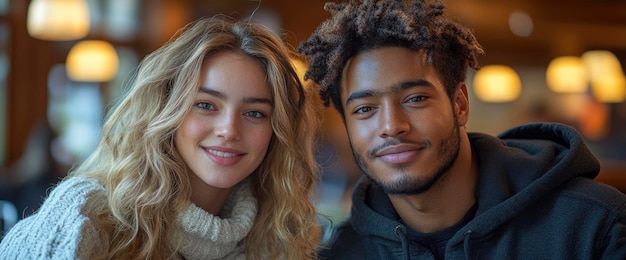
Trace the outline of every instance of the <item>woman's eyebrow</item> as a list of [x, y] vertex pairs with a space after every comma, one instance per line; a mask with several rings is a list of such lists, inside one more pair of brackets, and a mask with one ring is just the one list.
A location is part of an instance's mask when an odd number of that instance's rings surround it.
[[[199, 89], [199, 92], [207, 94], [215, 97], [219, 99], [224, 100], [228, 99], [227, 95], [219, 91], [211, 89], [210, 88], [205, 86], [201, 86]], [[273, 105], [273, 104], [272, 100], [267, 98], [261, 97], [244, 97], [243, 102], [251, 104], [256, 103], [262, 103], [266, 104]]]
[[224, 93], [211, 89], [208, 87], [204, 86], [200, 86], [199, 91], [199, 92], [208, 94], [209, 95], [216, 97], [222, 100], [223, 100], [227, 99], [227, 95], [224, 94]]

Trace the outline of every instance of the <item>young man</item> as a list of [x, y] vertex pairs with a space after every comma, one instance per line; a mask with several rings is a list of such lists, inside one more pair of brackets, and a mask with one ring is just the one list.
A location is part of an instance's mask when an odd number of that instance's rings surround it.
[[615, 189], [592, 180], [599, 172], [599, 163], [586, 146], [581, 136], [573, 128], [558, 124], [530, 124], [511, 129], [496, 137], [478, 133], [467, 133], [465, 127], [469, 113], [469, 101], [465, 78], [468, 68], [478, 68], [477, 57], [484, 53], [470, 30], [444, 17], [444, 4], [421, 1], [352, 1], [341, 3], [329, 3], [324, 7], [333, 14], [297, 50], [311, 61], [306, 77], [320, 85], [320, 94], [327, 106], [331, 101], [343, 118], [355, 160], [365, 176], [355, 188], [350, 219], [338, 227], [330, 244], [321, 249], [320, 256], [327, 259], [603, 259], [626, 259], [626, 196]]

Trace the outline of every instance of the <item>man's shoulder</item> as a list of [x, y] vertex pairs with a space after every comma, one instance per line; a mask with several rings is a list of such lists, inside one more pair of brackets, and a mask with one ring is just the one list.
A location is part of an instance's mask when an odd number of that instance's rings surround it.
[[578, 177], [580, 178], [575, 178], [565, 184], [562, 190], [564, 195], [579, 200], [584, 201], [599, 207], [605, 208], [610, 211], [621, 212], [626, 215], [626, 194], [625, 194], [613, 187], [603, 183], [598, 182], [588, 178]]

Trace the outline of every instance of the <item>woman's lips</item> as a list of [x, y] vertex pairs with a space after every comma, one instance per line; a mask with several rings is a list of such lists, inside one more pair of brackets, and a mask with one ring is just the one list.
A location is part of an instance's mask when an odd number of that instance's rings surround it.
[[217, 164], [221, 166], [231, 166], [235, 164], [241, 160], [245, 154], [237, 150], [228, 148], [220, 147], [205, 147], [204, 149], [206, 153], [210, 160]]

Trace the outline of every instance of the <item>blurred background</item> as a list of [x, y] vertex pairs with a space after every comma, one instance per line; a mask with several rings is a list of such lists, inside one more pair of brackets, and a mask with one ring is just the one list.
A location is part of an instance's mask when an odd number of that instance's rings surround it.
[[[271, 28], [293, 47], [309, 36], [328, 15], [323, 9], [325, 0], [129, 0], [0, 0], [0, 211], [5, 228], [38, 208], [49, 187], [63, 177], [72, 165], [79, 162], [92, 150], [99, 139], [99, 130], [106, 111], [124, 94], [124, 84], [130, 80], [129, 75], [143, 57], [165, 43], [179, 28], [196, 19], [217, 14], [225, 14], [262, 23]], [[602, 170], [598, 180], [626, 191], [626, 84], [623, 67], [626, 55], [626, 0], [507, 0], [447, 0], [446, 4], [449, 15], [472, 28], [487, 54], [481, 58], [482, 69], [468, 74], [471, 110], [468, 130], [496, 134], [515, 125], [537, 121], [565, 123], [575, 127], [585, 136], [592, 151], [601, 160]], [[316, 202], [320, 211], [336, 221], [348, 215], [350, 189], [360, 174], [352, 161], [342, 123], [335, 111], [329, 108], [322, 113], [325, 126], [316, 151], [323, 175]]]

